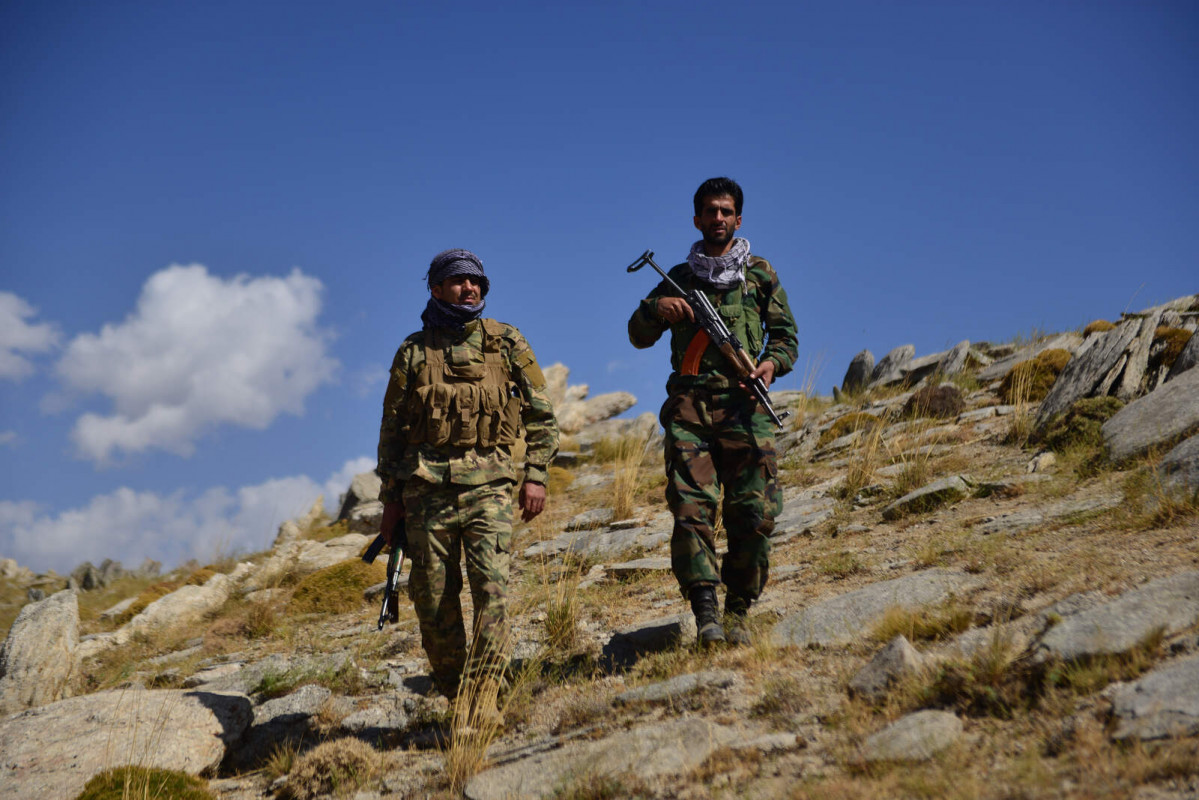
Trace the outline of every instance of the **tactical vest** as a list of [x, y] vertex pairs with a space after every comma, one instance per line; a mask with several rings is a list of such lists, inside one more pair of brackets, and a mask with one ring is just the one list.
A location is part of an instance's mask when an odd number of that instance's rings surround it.
[[427, 443], [434, 446], [477, 447], [509, 446], [515, 442], [519, 430], [521, 397], [502, 350], [503, 324], [490, 319], [481, 319], [483, 363], [476, 361], [479, 353], [472, 348], [452, 347], [447, 350], [424, 345], [425, 361], [419, 370], [408, 397], [409, 444]]

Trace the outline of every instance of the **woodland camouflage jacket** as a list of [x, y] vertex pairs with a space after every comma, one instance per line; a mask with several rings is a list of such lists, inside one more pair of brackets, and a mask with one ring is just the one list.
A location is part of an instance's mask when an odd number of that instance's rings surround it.
[[[772, 266], [763, 258], [751, 255], [744, 286], [723, 291], [695, 278], [687, 262], [669, 269], [669, 276], [685, 290], [701, 288], [717, 310], [730, 330], [737, 335], [747, 352], [758, 361], [768, 358], [776, 363], [775, 379], [792, 371], [798, 355], [797, 328], [786, 295]], [[717, 348], [710, 344], [702, 357], [697, 376], [686, 376], [679, 374], [684, 354], [692, 338], [699, 329], [697, 324], [685, 319], [671, 326], [655, 312], [658, 298], [677, 294], [664, 279], [639, 305], [628, 323], [629, 339], [636, 348], [651, 347], [668, 329], [671, 334], [671, 362], [673, 371], [667, 383], [668, 391], [674, 392], [696, 386], [718, 389], [731, 387], [737, 383], [734, 370]]]

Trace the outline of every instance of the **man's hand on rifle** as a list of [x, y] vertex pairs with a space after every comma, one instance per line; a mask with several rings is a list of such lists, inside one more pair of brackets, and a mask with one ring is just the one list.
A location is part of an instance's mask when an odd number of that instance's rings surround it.
[[522, 511], [521, 517], [524, 522], [529, 522], [543, 511], [545, 506], [546, 492], [545, 486], [539, 483], [526, 481], [522, 484], [519, 494], [519, 505]]
[[[768, 389], [772, 383], [776, 367], [775, 362], [770, 359], [764, 359], [750, 374], [746, 380], [751, 381], [756, 378], [760, 378], [762, 380], [764, 387]], [[747, 388], [745, 381], [741, 383], [742, 388]]]
[[385, 538], [389, 546], [395, 545], [391, 538], [398, 522], [405, 517], [405, 509], [402, 502], [391, 502], [384, 504], [384, 509], [382, 519], [380, 525], [380, 532]]
[[692, 308], [682, 297], [664, 296], [657, 300], [656, 310], [659, 316], [672, 325], [684, 319], [694, 322], [695, 318]]

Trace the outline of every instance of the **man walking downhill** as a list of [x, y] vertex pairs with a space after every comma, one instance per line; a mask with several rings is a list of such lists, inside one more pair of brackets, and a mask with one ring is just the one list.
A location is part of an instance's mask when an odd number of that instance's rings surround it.
[[[523, 425], [527, 447], [519, 503], [524, 521], [532, 520], [545, 508], [547, 467], [558, 450], [558, 431], [544, 378], [529, 344], [516, 327], [481, 316], [490, 284], [479, 258], [468, 250], [455, 249], [436, 254], [425, 277], [431, 296], [421, 317], [424, 327], [406, 338], [394, 358], [384, 402], [378, 453], [384, 511], [381, 529], [389, 538], [400, 517], [407, 520], [408, 554], [412, 567], [409, 588], [436, 689], [453, 701], [469, 682], [470, 718], [478, 724], [503, 724], [495, 700], [506, 664], [508, 629], [506, 607], [512, 533], [512, 491], [516, 478], [511, 451]], [[460, 599], [462, 584], [460, 562], [463, 551], [474, 609], [472, 646], [468, 652]]]
[[[634, 347], [649, 348], [669, 329], [672, 367], [660, 420], [665, 430], [666, 499], [675, 519], [671, 543], [672, 568], [684, 596], [690, 599], [701, 646], [719, 643], [749, 644], [747, 613], [766, 585], [774, 519], [783, 507], [778, 483], [773, 422], [717, 348], [709, 343], [694, 370], [684, 370], [684, 356], [699, 330], [691, 307], [663, 280], [640, 304], [629, 321], [629, 337]], [[785, 293], [770, 262], [751, 253], [749, 241], [734, 236], [742, 224], [743, 191], [729, 178], [714, 178], [704, 182], [694, 195], [694, 225], [703, 237], [693, 245], [687, 260], [669, 270], [669, 276], [685, 290], [701, 289], [749, 353], [759, 359], [750, 377], [760, 378], [766, 386], [792, 369], [797, 356], [797, 330]], [[718, 564], [714, 531], [716, 507], [723, 486], [723, 521], [729, 547], [722, 564]], [[723, 582], [726, 592], [724, 620], [717, 613], [716, 587]]]

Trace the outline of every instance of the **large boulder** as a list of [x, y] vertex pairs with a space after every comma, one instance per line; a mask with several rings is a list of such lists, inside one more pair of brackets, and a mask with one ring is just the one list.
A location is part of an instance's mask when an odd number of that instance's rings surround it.
[[59, 701], [0, 721], [0, 798], [75, 798], [90, 778], [110, 767], [129, 764], [181, 771], [193, 775], [216, 769], [228, 749], [238, 741], [252, 719], [251, 703], [245, 695], [182, 690], [113, 690]]
[[1166, 379], [1167, 383], [1199, 364], [1199, 336], [1193, 334], [1171, 367]]
[[636, 397], [628, 392], [612, 392], [592, 398], [564, 402], [556, 412], [557, 421], [561, 431], [570, 434], [576, 433], [590, 424], [615, 417], [636, 404]]
[[17, 616], [4, 643], [0, 648], [0, 715], [11, 714], [24, 709], [54, 702], [64, 697], [77, 665], [79, 612], [75, 592], [63, 590], [46, 599], [26, 605]]
[[1110, 457], [1118, 462], [1141, 455], [1156, 446], [1172, 443], [1180, 437], [1199, 429], [1199, 370], [1190, 370], [1147, 395], [1130, 403], [1105, 422], [1101, 429]]
[[1129, 347], [1137, 340], [1145, 321], [1138, 318], [1129, 318], [1113, 329], [1087, 338], [1074, 354], [1042, 402], [1035, 422], [1039, 429], [1078, 400], [1092, 395], [1105, 395], [1122, 373], [1127, 364]]
[[875, 366], [871, 375], [871, 385], [886, 385], [901, 382], [906, 376], [905, 369], [914, 356], [916, 348], [911, 344], [907, 344], [898, 347], [886, 354]]
[[381, 478], [372, 470], [355, 475], [342, 501], [337, 520], [346, 520], [357, 505], [368, 502], [378, 501], [382, 485]]
[[874, 357], [870, 350], [864, 349], [855, 355], [848, 366], [841, 385], [841, 391], [853, 392], [862, 390], [869, 384], [875, 363]]

